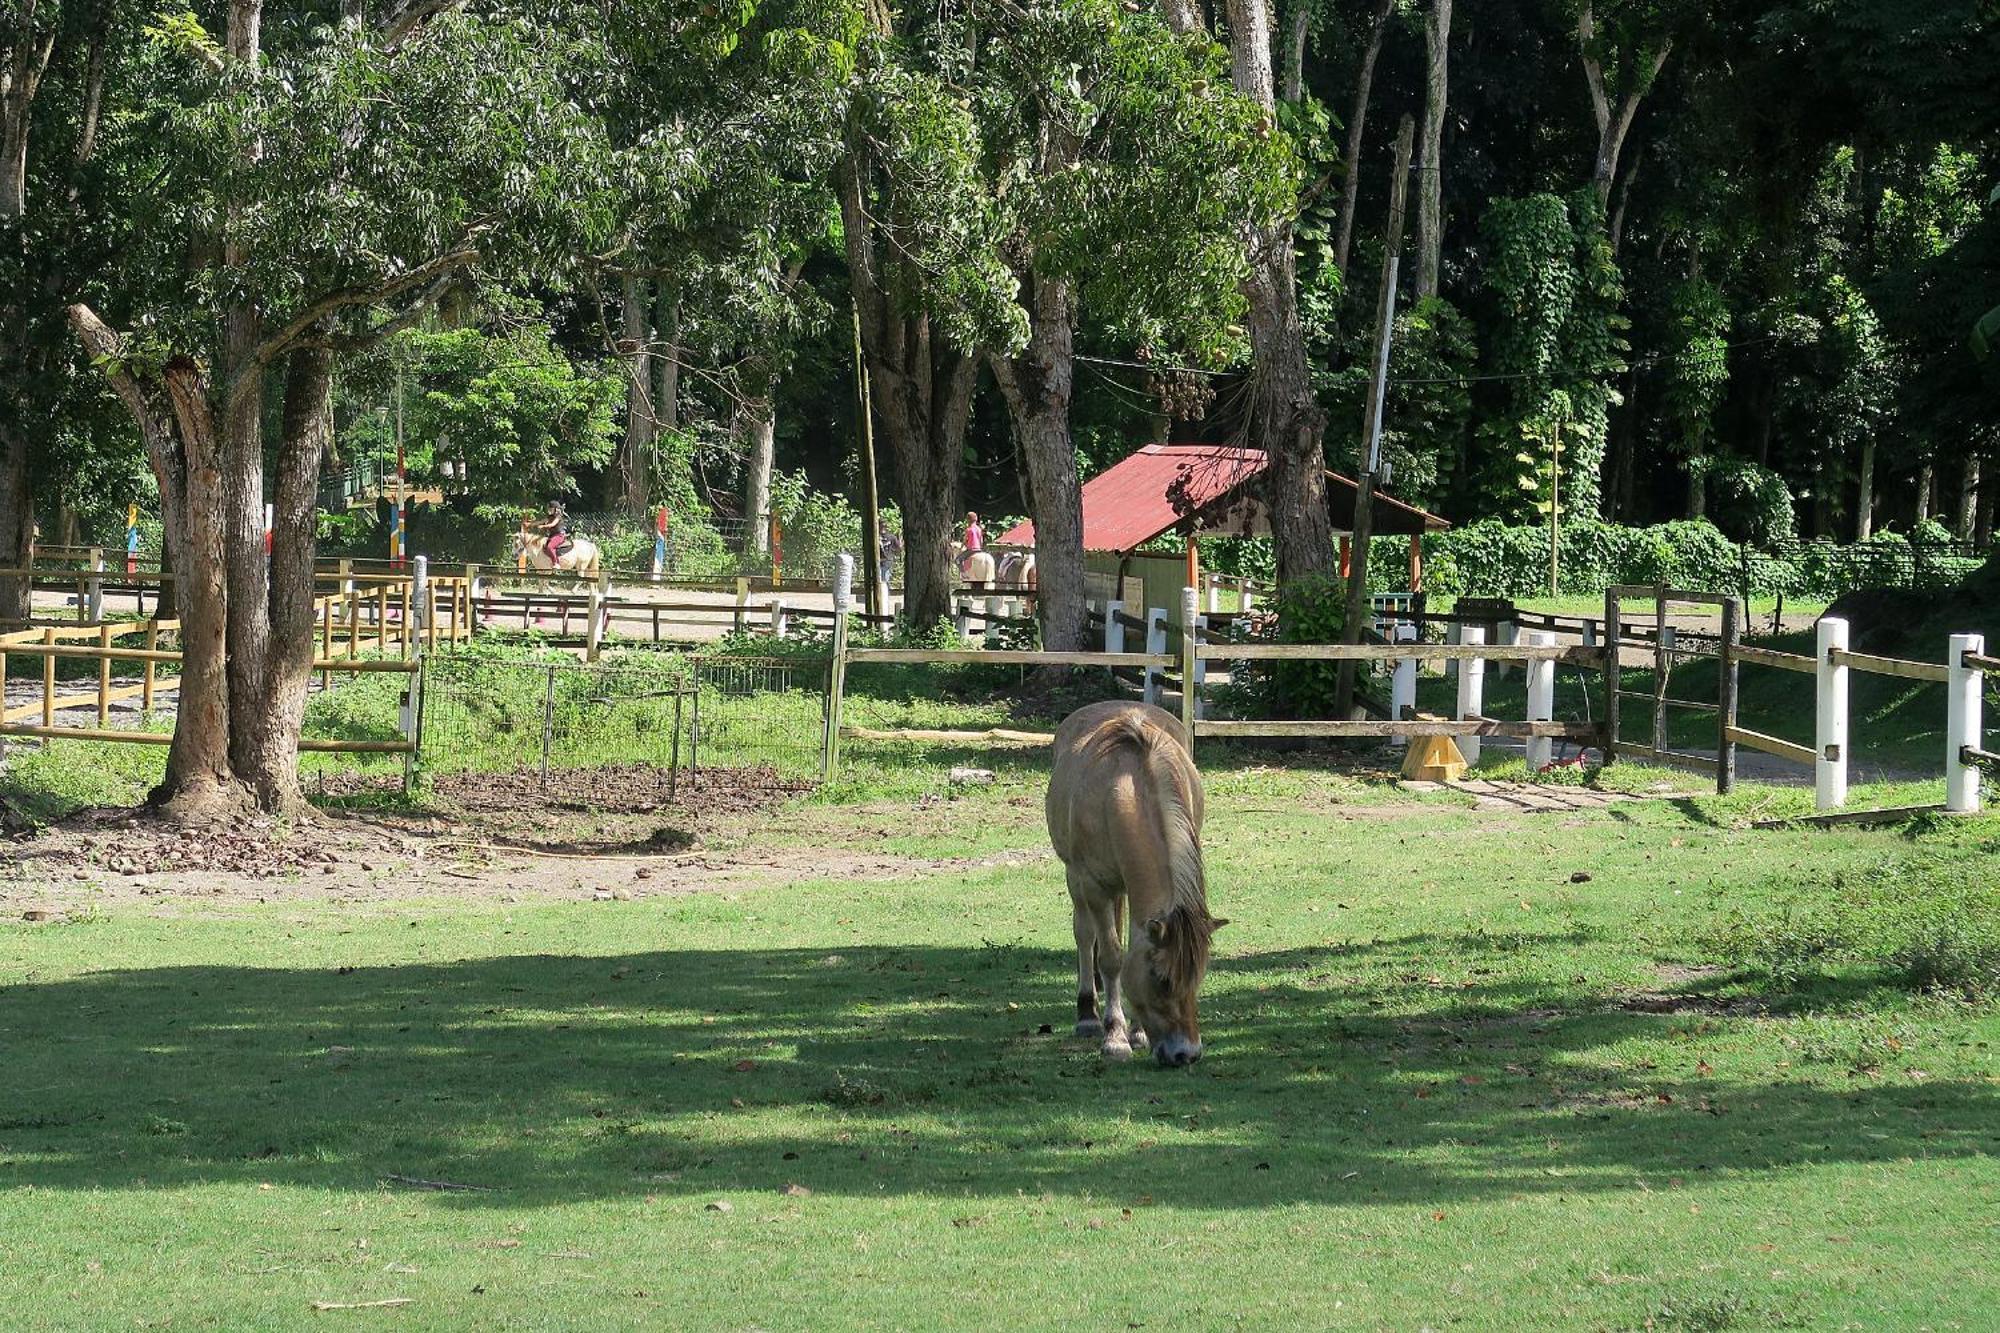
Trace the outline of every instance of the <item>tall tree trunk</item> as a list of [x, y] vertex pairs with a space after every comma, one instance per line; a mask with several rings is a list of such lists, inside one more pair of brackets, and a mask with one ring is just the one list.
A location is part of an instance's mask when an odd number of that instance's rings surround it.
[[1876, 458], [1876, 442], [1872, 433], [1862, 440], [1858, 472], [1858, 491], [1853, 532], [1855, 541], [1866, 541], [1873, 531]]
[[1028, 343], [1017, 355], [992, 357], [995, 378], [1006, 401], [1015, 440], [1026, 465], [1031, 513], [1036, 531], [1037, 589], [1036, 609], [1045, 649], [1061, 652], [1080, 651], [1086, 646], [1083, 530], [1079, 479], [1069, 419], [1074, 389], [1073, 339], [1076, 314], [1074, 296], [1068, 279], [1028, 273], [1024, 278], [1031, 325]]
[[886, 443], [893, 461], [905, 541], [905, 614], [912, 624], [926, 628], [949, 617], [956, 574], [950, 551], [962, 482], [964, 442], [977, 375], [977, 361], [936, 332], [925, 314], [910, 311], [900, 294], [904, 288], [893, 246], [882, 243], [863, 203], [870, 165], [859, 135], [851, 132], [847, 159], [838, 176], [844, 241], [867, 369], [877, 440]]
[[1688, 472], [1687, 503], [1688, 518], [1694, 519], [1705, 518], [1707, 511], [1707, 495], [1704, 470], [1696, 466], [1706, 453], [1705, 446], [1698, 440], [1691, 445]]
[[621, 280], [622, 336], [620, 350], [626, 362], [628, 385], [625, 433], [618, 456], [618, 508], [630, 515], [644, 514], [648, 502], [651, 463], [660, 416], [655, 391], [653, 343], [657, 335], [651, 324], [652, 303], [646, 280], [627, 274]]
[[653, 390], [657, 431], [674, 433], [680, 430], [681, 336], [681, 313], [679, 296], [666, 279], [657, 283], [652, 323], [658, 353], [653, 360], [654, 375]]
[[1448, 100], [1448, 64], [1453, 0], [1433, 0], [1425, 19], [1427, 58], [1426, 97], [1420, 137], [1416, 296], [1419, 301], [1437, 297], [1443, 244], [1442, 183], [1442, 138]]
[[1915, 522], [1921, 524], [1930, 518], [1933, 510], [1933, 502], [1935, 475], [1934, 461], [1927, 457], [1922, 461], [1917, 477], [1915, 497]]
[[1996, 488], [1988, 486], [1982, 488], [1979, 499], [1978, 512], [1973, 540], [1978, 550], [1986, 553], [1992, 545], [1996, 502]]
[[[1278, 579], [1288, 581], [1332, 572], [1334, 560], [1326, 493], [1326, 470], [1323, 446], [1325, 416], [1312, 391], [1297, 303], [1294, 239], [1288, 222], [1254, 230], [1250, 237], [1251, 275], [1245, 287], [1249, 306], [1248, 323], [1255, 365], [1249, 437], [1268, 456], [1266, 495], [1275, 539]], [[1238, 91], [1274, 115], [1275, 99], [1271, 62], [1271, 13], [1268, 0], [1227, 0], [1234, 82]]]
[[[231, 765], [228, 642], [224, 474], [206, 380], [197, 364], [179, 357], [162, 371], [163, 389], [172, 409], [172, 433], [179, 445], [156, 456], [163, 508], [169, 525], [180, 528], [183, 540], [176, 561], [176, 595], [181, 624], [181, 653], [176, 725], [165, 777], [151, 798], [169, 811], [197, 821], [227, 817], [240, 809], [242, 792]], [[164, 440], [166, 430], [145, 431], [141, 432]]]
[[271, 554], [269, 558], [268, 651], [257, 697], [232, 697], [235, 768], [265, 810], [296, 811], [304, 806], [298, 779], [298, 742], [308, 695], [315, 644], [313, 567], [316, 550], [316, 476], [328, 441], [332, 392], [332, 352], [324, 346], [303, 346], [289, 355], [284, 390], [282, 436], [276, 458]]
[[1161, 0], [1161, 9], [1163, 20], [1172, 31], [1183, 34], [1207, 30], [1208, 24], [1204, 0]]
[[[10, 568], [27, 569], [32, 558], [35, 512], [28, 431], [0, 423], [0, 558]], [[32, 618], [31, 577], [0, 579], [0, 620], [26, 622]]]
[[1291, 8], [1286, 36], [1282, 86], [1282, 96], [1288, 101], [1299, 102], [1304, 96], [1304, 65], [1315, 0], [1291, 0]]
[[759, 555], [769, 555], [769, 524], [771, 513], [771, 485], [775, 448], [775, 413], [772, 398], [767, 394], [740, 403], [736, 414], [737, 430], [744, 443], [744, 515], [749, 524], [748, 544]]
[[1975, 454], [1968, 454], [1964, 461], [1956, 520], [1953, 526], [1954, 535], [1961, 541], [1970, 542], [1974, 537], [1981, 487], [1981, 458]]
[[1578, 19], [1577, 37], [1599, 136], [1592, 171], [1592, 184], [1600, 203], [1608, 206], [1622, 150], [1639, 106], [1671, 54], [1673, 38], [1664, 36], [1655, 50], [1641, 54], [1616, 106], [1612, 104], [1602, 64], [1595, 49], [1596, 28], [1592, 4], [1586, 0]]
[[1342, 167], [1344, 177], [1334, 258], [1335, 268], [1345, 281], [1355, 222], [1360, 184], [1359, 163], [1376, 64], [1384, 43], [1395, 0], [1379, 0], [1358, 74], [1348, 122], [1348, 133]]

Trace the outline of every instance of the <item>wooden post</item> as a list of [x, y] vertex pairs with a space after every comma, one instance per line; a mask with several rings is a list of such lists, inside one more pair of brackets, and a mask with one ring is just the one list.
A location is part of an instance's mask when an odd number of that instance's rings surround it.
[[[153, 708], [156, 662], [149, 660], [143, 664], [142, 687], [142, 715], [150, 715]], [[159, 634], [158, 621], [154, 619], [146, 624], [144, 646], [148, 652], [157, 650]], [[4, 667], [0, 665], [0, 679], [4, 679]]]
[[746, 627], [746, 610], [748, 605], [750, 581], [747, 577], [739, 576], [736, 580], [736, 597], [734, 623], [734, 629], [739, 634], [743, 633]]
[[1124, 641], [1124, 626], [1119, 619], [1124, 610], [1124, 602], [1114, 599], [1106, 602], [1104, 612], [1105, 620], [1104, 651], [1112, 653], [1121, 653], [1125, 652]]
[[377, 653], [386, 655], [387, 645], [389, 598], [387, 583], [377, 585], [376, 595], [375, 646]]
[[1182, 621], [1181, 682], [1181, 717], [1188, 734], [1191, 750], [1193, 743], [1194, 724], [1197, 719], [1197, 626], [1198, 592], [1195, 587], [1184, 587], [1181, 605]]
[[1849, 624], [1843, 619], [1827, 617], [1818, 622], [1816, 633], [1815, 806], [1818, 811], [1837, 810], [1846, 804], [1848, 783], [1848, 667], [1834, 659], [1837, 653], [1848, 650]]
[[1730, 794], [1735, 784], [1736, 744], [1730, 734], [1737, 724], [1740, 675], [1740, 664], [1735, 654], [1740, 634], [1740, 604], [1734, 597], [1723, 601], [1719, 667], [1719, 710], [1717, 764], [1717, 794]]
[[349, 583], [347, 587], [348, 632], [348, 658], [359, 657], [361, 613], [361, 596], [358, 588]]
[[88, 585], [89, 619], [93, 621], [101, 621], [104, 617], [104, 596], [103, 583], [104, 559], [102, 547], [92, 547], [90, 551], [90, 565], [93, 575]]
[[409, 657], [414, 646], [411, 618], [414, 606], [413, 587], [409, 580], [398, 584], [398, 592], [400, 600], [400, 614], [397, 633], [399, 656], [405, 659]]
[[1668, 750], [1670, 737], [1667, 700], [1671, 672], [1674, 665], [1677, 632], [1672, 625], [1661, 625], [1656, 642], [1653, 729], [1653, 746], [1656, 751]]
[[853, 565], [853, 556], [843, 553], [837, 557], [834, 592], [834, 627], [822, 761], [822, 780], [831, 781], [837, 771], [839, 758], [839, 741], [844, 699], [844, 687]]
[[[100, 728], [108, 726], [109, 716], [109, 698], [111, 679], [111, 659], [106, 656], [99, 659], [98, 687], [98, 724]], [[113, 646], [114, 627], [102, 624], [99, 628], [98, 645], [107, 650]]]
[[[43, 654], [43, 701], [42, 714], [44, 726], [54, 726], [54, 704], [56, 685], [55, 673], [56, 661], [52, 654]], [[43, 645], [52, 646], [56, 643], [56, 631], [52, 628], [44, 630]]]
[[1620, 642], [1622, 637], [1621, 608], [1617, 593], [1614, 588], [1605, 593], [1604, 673], [1604, 715], [1603, 762], [1608, 765], [1614, 762], [1619, 738], [1620, 710], [1620, 688], [1622, 680]]

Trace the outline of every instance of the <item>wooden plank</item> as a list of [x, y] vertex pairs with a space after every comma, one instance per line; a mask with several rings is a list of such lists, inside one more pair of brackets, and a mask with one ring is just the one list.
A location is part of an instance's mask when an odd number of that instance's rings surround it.
[[1778, 737], [1731, 725], [1725, 732], [1726, 738], [1737, 744], [1801, 764], [1811, 766], [1817, 762], [1818, 755], [1811, 747], [1797, 744]]
[[1752, 825], [1758, 829], [1774, 829], [1799, 826], [1823, 827], [1840, 826], [1863, 826], [1902, 823], [1921, 815], [1951, 813], [1941, 804], [1857, 810], [1846, 810], [1788, 818], [1759, 821]]
[[1990, 655], [1969, 653], [1963, 654], [1962, 663], [1966, 668], [1988, 672], [2000, 672], [2000, 658]]
[[1949, 680], [1949, 668], [1942, 664], [1919, 662], [1840, 650], [1835, 650], [1831, 657], [1835, 664], [1870, 673], [1915, 680], [1941, 683]]
[[1597, 741], [1602, 729], [1593, 723], [1551, 721], [1541, 722], [1519, 722], [1480, 718], [1460, 720], [1422, 719], [1395, 721], [1197, 721], [1193, 726], [1196, 736], [1268, 738], [1292, 737], [1359, 738], [1461, 736], [1553, 737]]
[[1970, 764], [1978, 764], [1991, 766], [2000, 765], [2000, 753], [1993, 752], [1971, 746], [1964, 746], [1961, 751], [1962, 762]]
[[86, 727], [0, 723], [0, 735], [82, 739], [124, 743], [167, 745], [172, 743], [173, 737], [170, 732], [135, 732]]
[[1737, 644], [1733, 649], [1734, 655], [1741, 662], [1765, 666], [1807, 675], [1816, 674], [1817, 666], [1813, 657]]
[[1641, 760], [1698, 772], [1706, 776], [1712, 776], [1715, 768], [1714, 757], [1648, 746], [1622, 745], [1621, 749]]
[[1660, 699], [1653, 694], [1640, 692], [1620, 690], [1618, 694], [1622, 698], [1637, 699], [1662, 704], [1666, 707], [1701, 713], [1715, 714], [1721, 711], [1719, 705], [1702, 701], [1687, 700], [1671, 697]]
[[998, 728], [982, 731], [962, 731], [919, 729], [876, 729], [843, 725], [839, 732], [843, 738], [870, 741], [918, 741], [939, 743], [1045, 745], [1054, 743], [1054, 733], [1027, 732]]
[[1605, 655], [1601, 649], [1559, 645], [1549, 647], [1458, 644], [1392, 643], [1349, 644], [1247, 644], [1204, 643], [1197, 646], [1198, 658], [1209, 661], [1294, 660], [1336, 661], [1341, 660], [1391, 661], [1401, 659], [1424, 661], [1460, 660], [1503, 661], [1548, 660], [1592, 667], [1601, 666]]
[[407, 739], [391, 741], [366, 741], [308, 738], [301, 738], [297, 746], [301, 752], [398, 754], [415, 752], [415, 743]]
[[976, 664], [1038, 666], [1166, 667], [1176, 665], [1178, 658], [1168, 654], [1084, 652], [1060, 653], [1020, 650], [973, 650], [879, 649], [848, 649], [844, 656], [849, 663]]

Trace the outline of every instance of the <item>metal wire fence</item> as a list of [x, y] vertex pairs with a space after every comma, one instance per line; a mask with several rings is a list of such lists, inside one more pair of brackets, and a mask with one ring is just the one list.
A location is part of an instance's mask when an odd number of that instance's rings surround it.
[[645, 775], [644, 785], [673, 800], [691, 775], [727, 770], [738, 785], [793, 786], [819, 777], [828, 668], [824, 660], [719, 658], [683, 653], [637, 653], [591, 665], [571, 660], [506, 660], [479, 653], [440, 653], [426, 660], [418, 718], [420, 772], [433, 781], [468, 774], [524, 774], [537, 776], [544, 788], [575, 783], [586, 769]]

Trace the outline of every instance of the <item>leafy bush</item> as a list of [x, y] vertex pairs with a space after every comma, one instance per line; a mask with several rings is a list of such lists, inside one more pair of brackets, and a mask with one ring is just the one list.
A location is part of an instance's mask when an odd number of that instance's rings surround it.
[[[1880, 532], [1862, 544], [1782, 543], [1769, 552], [1737, 544], [1707, 520], [1679, 520], [1641, 529], [1583, 520], [1560, 529], [1560, 594], [1593, 595], [1612, 585], [1666, 583], [1684, 588], [1761, 595], [1775, 594], [1828, 599], [1859, 588], [1954, 585], [1980, 566], [1980, 560], [1941, 553], [1896, 532]], [[1423, 538], [1427, 587], [1433, 595], [1525, 598], [1548, 595], [1549, 531], [1545, 525], [1517, 526], [1486, 520]], [[1401, 581], [1406, 538], [1385, 536], [1371, 552], [1370, 590], [1387, 590]]]

